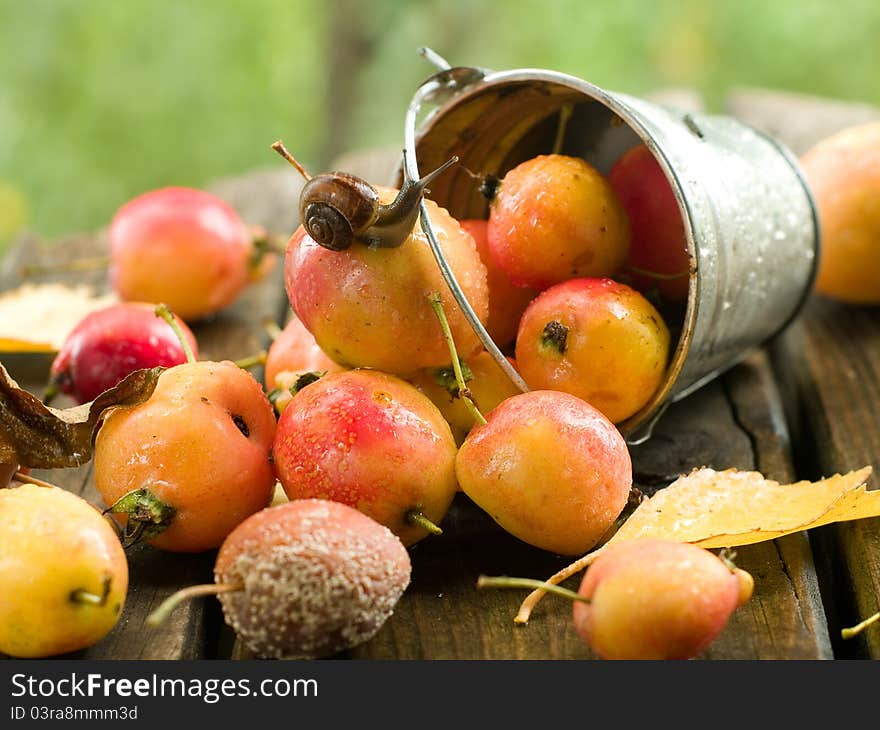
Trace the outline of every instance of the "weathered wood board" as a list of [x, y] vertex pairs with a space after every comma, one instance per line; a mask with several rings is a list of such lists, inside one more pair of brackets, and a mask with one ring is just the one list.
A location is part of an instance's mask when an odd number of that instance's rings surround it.
[[[801, 477], [815, 478], [871, 464], [880, 469], [880, 431], [877, 414], [880, 408], [880, 312], [877, 308], [845, 305], [814, 295], [797, 322], [774, 344], [773, 353], [775, 376], [785, 394], [786, 407], [794, 439], [796, 460]], [[876, 626], [851, 641], [840, 640], [840, 628], [853, 625], [880, 610], [880, 518], [826, 527], [811, 534], [828, 614], [830, 630], [836, 656], [880, 658], [880, 631]], [[880, 120], [880, 108], [801, 95], [741, 89], [729, 95], [728, 112], [779, 138], [800, 155], [818, 141], [847, 126]], [[869, 486], [878, 486], [876, 472]]]
[[[771, 348], [772, 359], [761, 349], [701, 391], [668, 409], [650, 442], [632, 449], [637, 485], [645, 491], [661, 488], [676, 476], [695, 467], [758, 469], [770, 478], [785, 481], [855, 468], [871, 461], [879, 443], [871, 409], [877, 398], [876, 351], [880, 346], [872, 309], [845, 308], [814, 300], [801, 320]], [[461, 494], [443, 524], [445, 535], [426, 539], [412, 548], [413, 582], [394, 615], [374, 639], [344, 656], [355, 658], [582, 659], [591, 655], [572, 629], [570, 604], [549, 596], [537, 607], [528, 626], [515, 626], [512, 619], [524, 594], [514, 591], [476, 591], [478, 574], [516, 574], [543, 579], [569, 561], [530, 547], [506, 534]], [[809, 539], [803, 534], [739, 549], [737, 562], [756, 576], [754, 599], [737, 611], [723, 633], [703, 656], [708, 659], [826, 659], [834, 655], [880, 656], [880, 639], [867, 632], [861, 640], [843, 645], [835, 637], [839, 627], [876, 610], [880, 584], [876, 520], [820, 530]], [[213, 555], [175, 556], [140, 547], [131, 553], [132, 588], [122, 621], [106, 639], [78, 656], [85, 658], [180, 658], [246, 656], [223, 623], [215, 600], [206, 598], [179, 609], [160, 631], [146, 631], [142, 620], [157, 603], [179, 586], [209, 579]], [[266, 344], [260, 323], [267, 315], [281, 322], [288, 308], [278, 270], [213, 321], [195, 328], [204, 358], [237, 358]], [[215, 188], [241, 211], [245, 219], [285, 235], [295, 228], [298, 181], [284, 168], [224, 181]], [[28, 238], [6, 260], [0, 287], [12, 286], [19, 263], [80, 256], [105, 250], [106, 240], [101, 235], [73, 237], [60, 248], [50, 248]], [[779, 96], [742, 91], [730, 96], [731, 112], [788, 141]], [[380, 170], [393, 170], [396, 150], [344, 157], [339, 167], [373, 177]], [[46, 472], [41, 475], [97, 502], [89, 466], [79, 470]], [[801, 148], [810, 135], [787, 133]], [[33, 378], [25, 384], [37, 391], [44, 383]], [[818, 578], [810, 544], [820, 557]], [[576, 588], [579, 577], [566, 584]]]

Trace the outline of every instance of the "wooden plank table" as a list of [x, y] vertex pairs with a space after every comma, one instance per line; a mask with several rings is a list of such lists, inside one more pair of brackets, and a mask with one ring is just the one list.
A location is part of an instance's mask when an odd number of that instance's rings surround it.
[[[812, 299], [802, 317], [784, 335], [684, 401], [668, 409], [648, 443], [632, 448], [636, 486], [649, 493], [695, 467], [755, 469], [778, 481], [812, 478], [872, 463], [880, 445], [873, 407], [880, 398], [880, 325], [872, 309], [850, 308]], [[444, 536], [426, 539], [411, 548], [414, 579], [392, 617], [372, 640], [345, 655], [357, 659], [587, 659], [591, 654], [572, 629], [570, 604], [548, 596], [525, 627], [511, 621], [524, 594], [510, 591], [476, 591], [478, 574], [511, 574], [545, 578], [570, 561], [512, 539], [460, 493], [443, 524]], [[755, 576], [755, 593], [702, 657], [709, 659], [828, 659], [836, 657], [880, 657], [880, 631], [867, 631], [857, 641], [840, 642], [839, 629], [877, 611], [880, 585], [880, 520], [865, 520], [737, 549], [737, 562]], [[122, 619], [111, 634], [77, 658], [220, 658], [248, 656], [223, 622], [216, 599], [203, 599], [178, 609], [160, 629], [147, 630], [143, 620], [161, 600], [182, 585], [210, 580], [214, 554], [174, 555], [139, 546], [129, 552], [131, 587]], [[777, 136], [797, 152], [833, 130], [880, 114], [872, 108], [743, 88], [730, 94], [728, 112]], [[203, 359], [238, 358], [267, 345], [261, 322], [268, 317], [282, 323], [289, 311], [279, 268], [212, 321], [194, 326]], [[277, 168], [223, 181], [212, 188], [239, 210], [245, 220], [286, 236], [295, 229], [299, 183], [287, 168]], [[16, 286], [20, 265], [105, 253], [105, 234], [70, 237], [54, 247], [28, 236], [17, 243], [0, 267], [0, 289]], [[336, 167], [382, 182], [393, 167], [396, 153], [380, 151], [344, 157]], [[76, 469], [37, 474], [98, 503], [89, 465]], [[17, 371], [13, 363], [12, 374], [36, 393], [45, 385], [45, 371]], [[700, 103], [692, 93], [682, 92], [657, 97], [688, 108]], [[105, 288], [105, 275], [58, 275], [62, 281], [89, 281]], [[578, 576], [567, 583], [576, 588]]]

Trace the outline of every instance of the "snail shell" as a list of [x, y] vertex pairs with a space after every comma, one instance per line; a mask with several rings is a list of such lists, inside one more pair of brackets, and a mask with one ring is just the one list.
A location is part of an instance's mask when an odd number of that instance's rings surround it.
[[337, 251], [346, 249], [377, 220], [379, 212], [379, 197], [376, 189], [360, 178], [341, 172], [330, 172], [313, 177], [304, 187], [301, 194], [301, 217], [304, 227], [312, 238], [323, 247]]

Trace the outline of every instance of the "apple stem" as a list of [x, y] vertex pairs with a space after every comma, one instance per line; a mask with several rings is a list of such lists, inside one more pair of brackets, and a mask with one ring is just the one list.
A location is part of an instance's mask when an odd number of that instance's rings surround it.
[[417, 508], [411, 508], [405, 514], [405, 520], [410, 523], [421, 527], [430, 533], [436, 535], [441, 535], [443, 531], [441, 528], [434, 523], [422, 512]]
[[109, 256], [102, 256], [98, 257], [89, 257], [76, 259], [70, 261], [42, 264], [31, 264], [20, 267], [19, 273], [22, 278], [38, 275], [60, 272], [75, 272], [95, 270], [108, 267], [110, 262]]
[[624, 268], [624, 270], [646, 277], [661, 280], [674, 280], [685, 277], [689, 274], [689, 270], [686, 270], [675, 273], [671, 273], [665, 274], [627, 264]]
[[244, 590], [244, 585], [240, 583], [228, 584], [222, 583], [220, 584], [205, 584], [192, 586], [178, 590], [162, 602], [146, 619], [147, 626], [155, 627], [161, 624], [179, 604], [186, 600], [209, 595], [216, 595]]
[[481, 425], [485, 425], [487, 420], [477, 407], [466, 384], [454, 340], [442, 302], [439, 292], [432, 292], [429, 298], [432, 308], [438, 319], [452, 359], [452, 365], [459, 390], [459, 394], [475, 421]]
[[60, 381], [58, 377], [53, 377], [48, 384], [44, 392], [42, 399], [42, 403], [47, 406], [56, 398], [60, 391]]
[[107, 602], [111, 588], [112, 577], [108, 575], [104, 577], [102, 585], [102, 594], [98, 595], [84, 589], [76, 589], [70, 592], [69, 598], [72, 602], [85, 605], [90, 605], [99, 607], [103, 607]]
[[554, 586], [586, 568], [600, 555], [605, 546], [588, 553], [556, 573], [538, 587], [524, 599], [513, 622], [520, 624], [527, 623], [533, 610], [549, 590], [550, 585]]
[[477, 588], [535, 588], [567, 598], [574, 601], [590, 603], [589, 599], [575, 592], [549, 582], [532, 579], [503, 576], [492, 577], [480, 575], [477, 582]]
[[264, 350], [261, 351], [252, 355], [233, 361], [236, 366], [242, 369], [249, 369], [256, 366], [265, 364], [267, 357], [267, 352]]
[[852, 627], [842, 629], [841, 633], [842, 639], [849, 639], [854, 637], [861, 633], [865, 629], [876, 622], [880, 621], [880, 612], [878, 612]]
[[312, 177], [304, 168], [292, 155], [286, 148], [281, 140], [278, 140], [270, 146], [274, 150], [293, 166], [294, 166], [306, 181], [310, 181]]
[[271, 318], [265, 318], [262, 323], [264, 330], [272, 341], [276, 340], [282, 332], [282, 328]]
[[48, 482], [24, 473], [20, 471], [16, 471], [13, 477], [13, 480], [23, 483], [31, 484], [37, 486], [45, 488], [58, 488], [57, 486]]
[[569, 103], [561, 107], [559, 115], [559, 121], [552, 151], [552, 154], [560, 154], [563, 145], [568, 122], [573, 112], [573, 104]]
[[176, 319], [166, 304], [161, 303], [156, 306], [155, 311], [156, 316], [166, 321], [175, 333], [179, 340], [185, 354], [187, 362], [191, 364], [196, 362], [196, 359], [188, 341], [183, 332]]
[[153, 538], [160, 534], [169, 527], [176, 513], [176, 508], [164, 502], [147, 488], [142, 487], [130, 491], [125, 494], [104, 511], [103, 513], [126, 514], [128, 518], [122, 538], [123, 547], [128, 548], [140, 540]]

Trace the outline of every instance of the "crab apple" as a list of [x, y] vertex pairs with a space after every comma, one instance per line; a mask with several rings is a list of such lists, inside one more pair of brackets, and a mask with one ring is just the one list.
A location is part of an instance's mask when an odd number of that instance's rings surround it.
[[136, 407], [110, 410], [97, 434], [94, 456], [95, 485], [107, 506], [114, 506], [115, 517], [127, 525], [127, 532], [139, 535], [158, 548], [179, 552], [198, 552], [218, 547], [233, 528], [250, 515], [270, 504], [276, 479], [270, 460], [276, 422], [274, 412], [259, 383], [248, 373], [231, 362], [198, 361], [172, 367], [161, 374], [151, 398]]
[[145, 193], [129, 201], [118, 210], [110, 224], [110, 282], [121, 300], [165, 303], [185, 321], [194, 321], [214, 313], [231, 303], [251, 280], [253, 270], [262, 266], [256, 253], [254, 238], [235, 210], [226, 202], [205, 191], [180, 187], [168, 187]]
[[317, 344], [314, 338], [297, 317], [293, 317], [273, 341], [268, 350], [265, 366], [264, 381], [268, 391], [279, 390], [280, 394], [273, 402], [279, 413], [289, 403], [290, 397], [289, 390], [301, 375], [312, 372], [325, 373], [341, 372], [346, 369], [327, 357]]
[[[448, 362], [448, 351], [429, 302], [429, 293], [443, 291], [452, 330], [464, 356], [478, 349], [479, 340], [452, 297], [431, 251], [427, 237], [418, 224], [403, 244], [394, 248], [373, 247], [357, 244], [340, 251], [329, 250], [320, 245], [300, 226], [288, 244], [285, 262], [286, 289], [293, 309], [324, 352], [338, 363], [353, 367], [367, 367], [406, 376], [426, 367], [439, 367]], [[488, 294], [486, 269], [480, 259], [473, 239], [446, 210], [426, 199], [432, 225], [457, 279], [480, 321], [485, 322], [488, 315]], [[380, 201], [387, 203], [395, 197], [394, 189], [379, 188]]]
[[537, 156], [520, 164], [505, 175], [491, 203], [488, 224], [488, 245], [494, 263], [505, 272], [514, 285], [544, 289], [553, 284], [575, 277], [609, 276], [617, 271], [626, 259], [630, 244], [630, 228], [625, 212], [613, 189], [604, 176], [583, 159], [557, 154]]
[[257, 512], [242, 523], [223, 541], [214, 566], [215, 584], [186, 588], [173, 595], [146, 620], [149, 625], [159, 624], [182, 599], [213, 594], [219, 596], [225, 619], [245, 645], [259, 657], [296, 659], [321, 658], [356, 646], [371, 638], [390, 616], [410, 582], [411, 566], [407, 551], [398, 538], [386, 528], [355, 509], [337, 502], [311, 499], [294, 501]]
[[[453, 369], [450, 365], [443, 368], [429, 369], [422, 371], [412, 378], [411, 382], [435, 404], [449, 424], [457, 443], [461, 443], [474, 424], [474, 416], [461, 398]], [[482, 413], [487, 414], [505, 399], [521, 392], [488, 352], [482, 351], [462, 362], [467, 388], [474, 403]], [[515, 369], [516, 364], [512, 358], [507, 358]]]
[[667, 300], [678, 301], [688, 298], [690, 261], [683, 219], [673, 189], [657, 160], [645, 144], [641, 144], [627, 151], [611, 168], [608, 179], [628, 216], [631, 229], [631, 248], [622, 270], [639, 290], [657, 289]]
[[754, 580], [747, 572], [732, 568], [713, 553], [690, 544], [656, 539], [643, 539], [611, 545], [595, 561], [583, 578], [578, 594], [589, 602], [576, 602], [572, 608], [576, 631], [599, 656], [606, 659], [642, 660], [685, 659], [694, 657], [707, 647], [723, 629], [733, 611], [750, 597]]
[[434, 404], [414, 386], [394, 376], [372, 370], [353, 370], [326, 376], [296, 393], [278, 421], [273, 453], [278, 477], [289, 499], [316, 498], [330, 499], [354, 506], [390, 529], [408, 546], [434, 531], [424, 518], [436, 525], [443, 519], [456, 492], [455, 463], [456, 445], [450, 428]]
[[36, 658], [71, 652], [93, 645], [111, 631], [119, 619], [127, 593], [128, 573], [126, 558], [118, 537], [106, 519], [91, 505], [76, 495], [56, 487], [24, 485], [0, 489], [0, 647], [0, 651], [15, 657]]
[[514, 286], [507, 274], [493, 262], [488, 242], [488, 222], [484, 220], [465, 219], [460, 221], [462, 227], [473, 236], [479, 255], [487, 270], [487, 280], [489, 295], [489, 310], [486, 329], [496, 344], [502, 347], [514, 342], [520, 319], [525, 309], [538, 292], [533, 289]]
[[631, 460], [624, 440], [613, 424], [592, 406], [572, 395], [555, 391], [531, 391], [506, 399], [488, 415], [486, 424], [474, 426], [460, 448], [456, 460], [456, 472], [461, 489], [505, 530], [531, 545], [565, 555], [584, 554], [604, 536], [626, 504], [632, 483]]
[[[165, 322], [155, 316], [154, 305], [134, 302], [122, 302], [90, 313], [79, 322], [65, 339], [50, 369], [50, 391], [56, 387], [80, 403], [92, 401], [101, 393], [117, 384], [134, 370], [159, 366], [169, 367], [186, 362], [186, 355], [180, 342]], [[183, 322], [178, 322], [197, 358], [197, 343], [193, 334]]]
[[530, 387], [565, 391], [588, 401], [612, 421], [618, 423], [633, 415], [649, 401], [661, 382], [666, 368], [670, 344], [669, 331], [661, 316], [645, 297], [629, 286], [607, 279], [574, 279], [547, 289], [535, 299], [523, 315], [516, 343], [516, 359], [522, 377]]
[[871, 122], [846, 128], [820, 141], [804, 154], [800, 161], [820, 216], [822, 248], [815, 287], [817, 292], [827, 297], [851, 304], [872, 305], [880, 304], [880, 181], [880, 122]]

